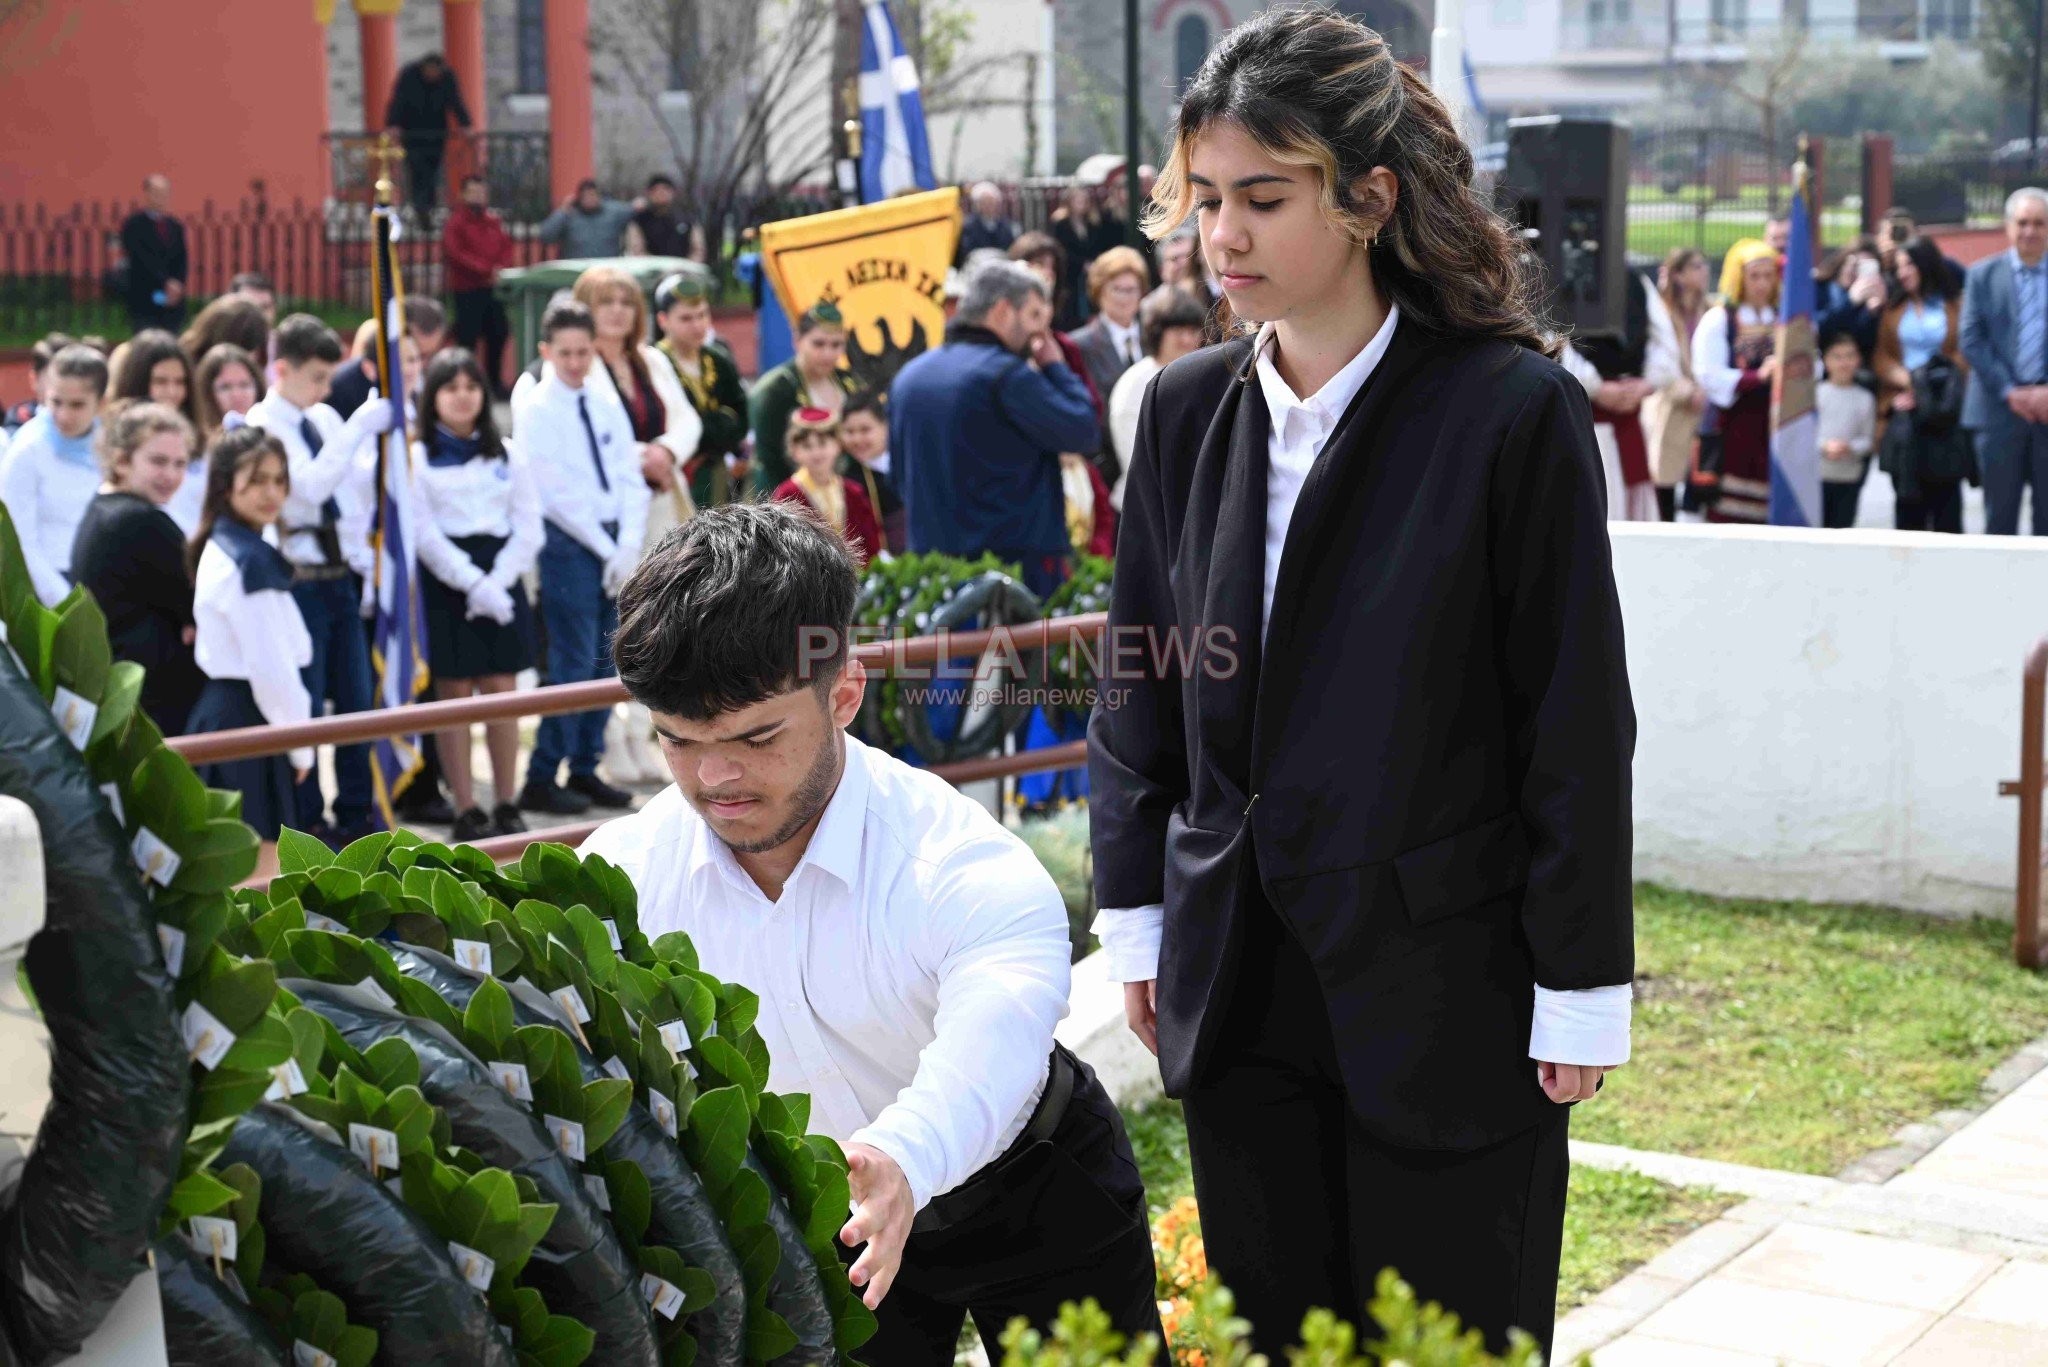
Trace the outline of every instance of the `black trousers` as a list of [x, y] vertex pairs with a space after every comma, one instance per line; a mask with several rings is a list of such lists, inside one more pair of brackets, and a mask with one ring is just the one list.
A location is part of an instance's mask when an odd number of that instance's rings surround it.
[[1915, 498], [1898, 497], [1895, 506], [1895, 528], [1903, 530], [1920, 530], [1948, 533], [1962, 533], [1962, 500], [1960, 480], [1924, 480], [1920, 481], [1920, 496]]
[[[1568, 1171], [1566, 1107], [1521, 1133], [1473, 1153], [1396, 1148], [1365, 1132], [1354, 1117], [1337, 1073], [1335, 1044], [1310, 961], [1276, 914], [1261, 901], [1249, 914], [1236, 981], [1203, 1076], [1183, 1099], [1207, 1259], [1236, 1296], [1237, 1312], [1252, 1323], [1255, 1349], [1283, 1362], [1310, 1308], [1329, 1308], [1373, 1337], [1365, 1312], [1381, 1269], [1393, 1266], [1425, 1302], [1435, 1300], [1484, 1332], [1491, 1350], [1502, 1351], [1510, 1325], [1529, 1331], [1550, 1355]], [[1461, 1079], [1446, 1076], [1442, 1087], [1454, 1093]]]
[[[1123, 1334], [1162, 1333], [1154, 1297], [1156, 1277], [1143, 1187], [1119, 1113], [1088, 1066], [1075, 1061], [1081, 1073], [1063, 1118], [1049, 1139], [1032, 1143], [1022, 1139], [957, 1190], [955, 1196], [974, 1211], [941, 1230], [911, 1234], [897, 1279], [877, 1312], [878, 1332], [856, 1355], [871, 1367], [951, 1367], [963, 1322], [971, 1315], [992, 1360], [1000, 1360], [999, 1340], [1010, 1319], [1021, 1316], [1043, 1329], [1055, 1321], [1061, 1304], [1095, 1298]], [[843, 1258], [850, 1266], [858, 1251], [841, 1248]]]
[[1845, 482], [1823, 482], [1821, 488], [1823, 499], [1824, 527], [1832, 529], [1850, 528], [1854, 526], [1860, 500], [1861, 484]]
[[509, 319], [502, 303], [491, 288], [455, 291], [452, 297], [454, 306], [453, 333], [457, 343], [475, 354], [490, 384], [493, 394], [504, 393], [501, 377], [502, 354], [509, 335]]

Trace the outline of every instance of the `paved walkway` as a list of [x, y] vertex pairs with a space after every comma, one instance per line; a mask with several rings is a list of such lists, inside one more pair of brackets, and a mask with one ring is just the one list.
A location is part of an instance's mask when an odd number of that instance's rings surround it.
[[1591, 1145], [1574, 1145], [1574, 1160], [1609, 1167], [1633, 1167], [1661, 1179], [1743, 1193], [1752, 1198], [1691, 1235], [1568, 1316], [1560, 1325], [1554, 1361], [1570, 1364], [1589, 1351], [1597, 1367], [1876, 1367], [1999, 1367], [2048, 1363], [2048, 1070], [2048, 1041], [2025, 1049], [1994, 1076], [1987, 1090], [2005, 1094], [1980, 1114], [1951, 1113], [1901, 1132], [1901, 1145], [1859, 1163], [1840, 1178], [1820, 1178]]

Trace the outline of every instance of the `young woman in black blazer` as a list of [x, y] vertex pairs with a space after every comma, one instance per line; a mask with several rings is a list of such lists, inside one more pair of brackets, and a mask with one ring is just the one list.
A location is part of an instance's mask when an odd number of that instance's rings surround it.
[[1584, 390], [1553, 362], [1519, 244], [1471, 187], [1472, 159], [1441, 104], [1373, 31], [1328, 11], [1274, 9], [1227, 34], [1186, 92], [1149, 226], [1158, 237], [1191, 217], [1239, 325], [1229, 340], [1174, 362], [1149, 385], [1127, 483], [1104, 690], [1090, 730], [1093, 842], [1102, 934], [1136, 1031], [1157, 1051], [1168, 1092], [1183, 1098], [1207, 1250], [1266, 1353], [1279, 1356], [1314, 1305], [1358, 1321], [1387, 1265], [1501, 1345], [1514, 1325], [1550, 1347], [1566, 1185], [1568, 1109], [1627, 1057], [1632, 952], [1630, 770], [1635, 732], [1604, 514], [1604, 479]]

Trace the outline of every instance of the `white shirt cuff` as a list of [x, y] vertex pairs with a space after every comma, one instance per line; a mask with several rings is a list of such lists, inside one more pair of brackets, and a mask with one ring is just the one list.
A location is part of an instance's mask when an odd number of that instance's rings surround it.
[[1630, 1054], [1630, 1027], [1632, 1008], [1632, 983], [1577, 990], [1552, 990], [1536, 985], [1529, 1057], [1549, 1063], [1613, 1067], [1626, 1063]]
[[1120, 982], [1148, 981], [1157, 979], [1164, 910], [1163, 903], [1132, 908], [1101, 908], [1091, 927], [1092, 933], [1099, 939], [1108, 958], [1110, 979]]

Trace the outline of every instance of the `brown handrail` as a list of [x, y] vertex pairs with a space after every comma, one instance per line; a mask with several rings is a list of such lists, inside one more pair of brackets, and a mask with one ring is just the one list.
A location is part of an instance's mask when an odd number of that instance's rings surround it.
[[[956, 785], [994, 778], [1052, 771], [1086, 764], [1087, 741], [1076, 741], [1042, 749], [933, 766], [928, 771]], [[605, 822], [592, 821], [469, 842], [500, 865], [518, 859], [530, 845], [551, 841], [577, 847]]]
[[2013, 954], [2018, 965], [2033, 970], [2044, 966], [2041, 902], [2043, 865], [2044, 705], [2048, 705], [2048, 637], [2037, 642], [2029, 652], [2023, 674], [2022, 730], [2019, 780], [2000, 782], [1999, 791], [2002, 796], [2016, 796], [2020, 799]]
[[[174, 738], [166, 743], [193, 764], [284, 754], [296, 748], [359, 743], [399, 735], [424, 735], [440, 729], [523, 716], [542, 716], [606, 708], [628, 699], [624, 687], [616, 679], [607, 679], [440, 701], [326, 717], [288, 726], [260, 726]], [[889, 673], [942, 659], [977, 658], [1000, 637], [1021, 654], [1101, 636], [1107, 625], [1107, 614], [1097, 613], [976, 631], [875, 642], [857, 646], [854, 654], [874, 672]]]

